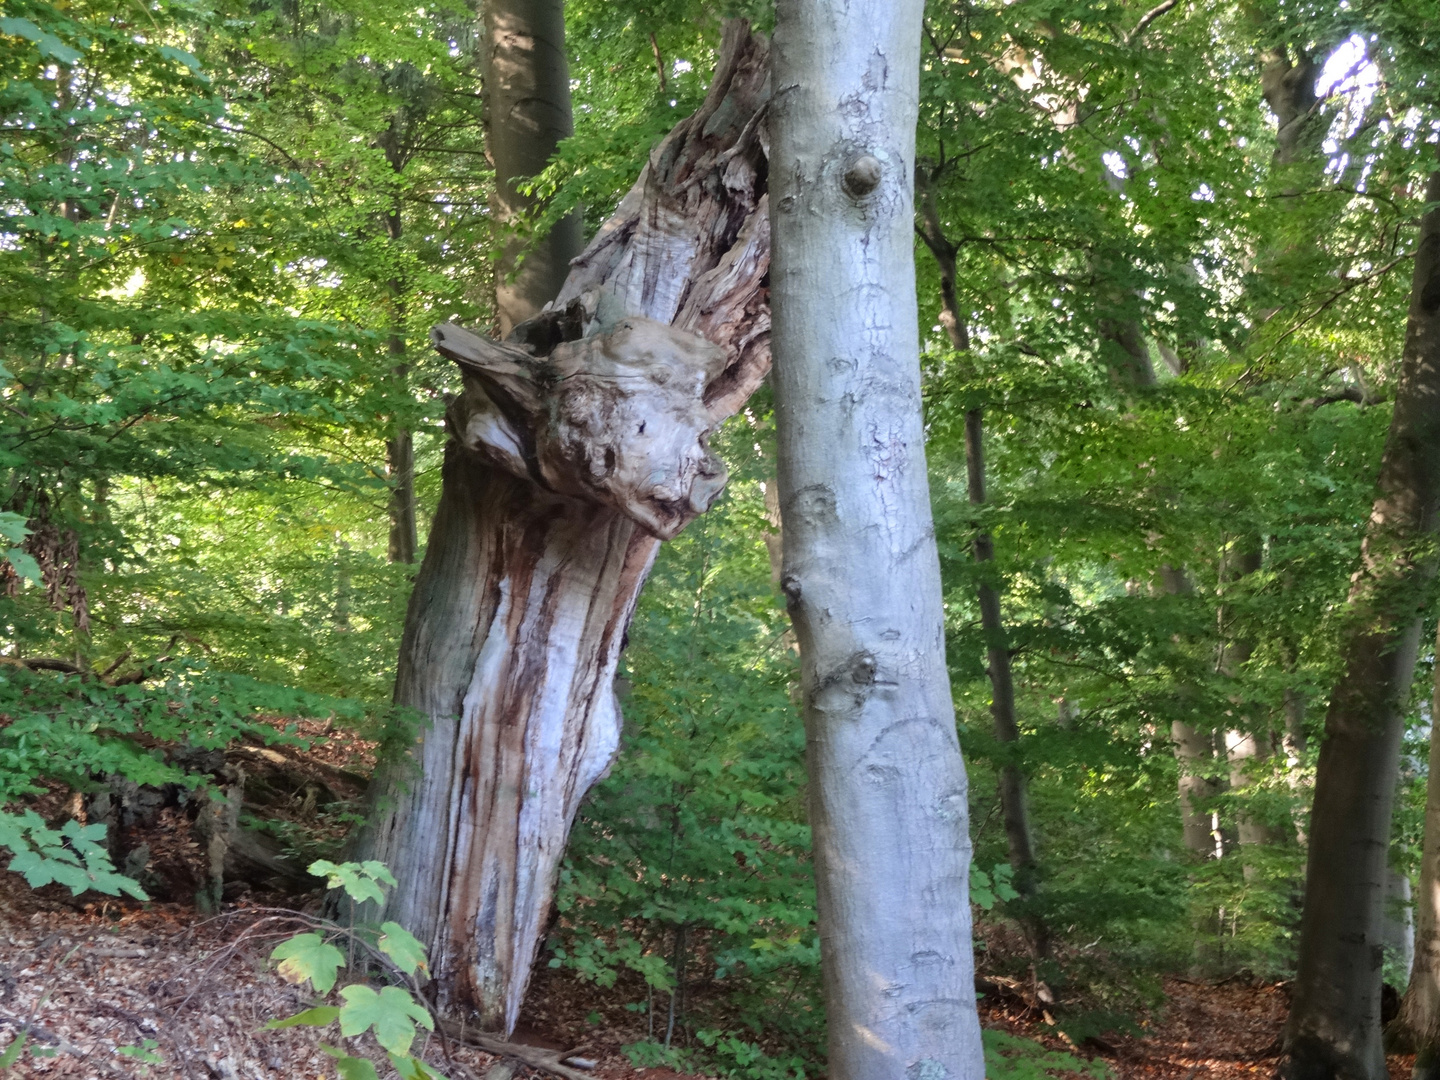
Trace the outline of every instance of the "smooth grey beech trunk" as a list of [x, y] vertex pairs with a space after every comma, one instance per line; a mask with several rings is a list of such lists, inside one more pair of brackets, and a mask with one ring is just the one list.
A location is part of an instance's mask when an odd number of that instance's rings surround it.
[[[1432, 727], [1428, 758], [1428, 771], [1423, 845], [1415, 901], [1414, 959], [1409, 982], [1402, 1004], [1400, 1020], [1416, 1051], [1413, 1080], [1440, 1080], [1440, 738], [1436, 738]], [[1440, 665], [1436, 666], [1432, 702], [1432, 726], [1440, 711]], [[1437, 634], [1437, 650], [1440, 650], [1440, 634]]]
[[1415, 265], [1402, 368], [1372, 511], [1348, 598], [1349, 630], [1341, 645], [1346, 667], [1332, 693], [1317, 767], [1296, 980], [1283, 1042], [1287, 1056], [1281, 1074], [1290, 1080], [1383, 1080], [1387, 1076], [1380, 1025], [1383, 912], [1392, 807], [1403, 726], [1422, 629], [1424, 603], [1435, 575], [1434, 545], [1440, 513], [1440, 208], [1440, 173], [1430, 176]]
[[741, 407], [769, 369], [769, 227], [765, 197], [764, 108], [770, 89], [768, 45], [741, 23], [730, 23], [707, 101], [657, 146], [639, 180], [579, 258], [555, 302], [500, 343], [448, 324], [432, 330], [432, 343], [463, 370], [465, 390], [448, 409], [442, 496], [408, 610], [394, 698], [431, 721], [407, 756], [391, 762], [374, 784], [376, 802], [359, 853], [388, 863], [398, 880], [384, 911], [428, 946], [438, 1008], [505, 1034], [513, 1030], [550, 908], [557, 869], [577, 807], [617, 750], [621, 721], [612, 686], [626, 627], [658, 546], [708, 507], [725, 483], [725, 467], [707, 450], [707, 434]]
[[913, 180], [922, 0], [782, 0], [777, 4], [771, 150], [773, 347], [784, 549], [782, 583], [800, 644], [820, 939], [832, 1080], [981, 1080], [984, 1071], [975, 998], [968, 886], [967, 792], [946, 668], [940, 580], [925, 465], [913, 248]]
[[534, 316], [557, 295], [567, 276], [570, 260], [581, 252], [583, 224], [579, 212], [568, 215], [539, 240], [513, 234], [516, 224], [537, 205], [535, 199], [518, 191], [517, 183], [541, 173], [561, 140], [574, 133], [565, 39], [564, 0], [484, 0], [482, 18], [484, 41], [481, 58], [485, 97], [486, 151], [497, 176], [491, 206], [502, 247], [495, 269], [496, 312], [501, 335], [508, 335], [514, 326]]

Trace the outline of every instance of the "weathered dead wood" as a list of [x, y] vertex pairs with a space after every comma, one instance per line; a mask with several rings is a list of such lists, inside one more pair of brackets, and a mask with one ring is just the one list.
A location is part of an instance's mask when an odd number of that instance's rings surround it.
[[468, 1029], [461, 1023], [441, 1018], [437, 1020], [438, 1027], [445, 1036], [453, 1041], [472, 1046], [569, 1080], [594, 1080], [591, 1074], [562, 1064], [574, 1051], [557, 1051], [515, 1043]]
[[451, 405], [441, 501], [409, 610], [397, 676], [396, 702], [421, 710], [433, 722], [405, 761], [389, 766], [375, 786], [377, 814], [361, 849], [391, 866], [399, 882], [384, 912], [427, 942], [440, 1011], [477, 1016], [485, 1031], [512, 1031], [546, 918], [567, 833], [582, 798], [607, 768], [618, 746], [620, 717], [612, 686], [626, 627], [659, 545], [708, 507], [726, 480], [723, 467], [706, 446], [707, 434], [743, 404], [769, 367], [764, 112], [769, 93], [768, 44], [739, 22], [728, 25], [714, 82], [704, 106], [657, 145], [636, 185], [579, 258], [557, 300], [499, 344], [454, 326], [436, 327], [434, 344], [463, 368], [466, 391]]

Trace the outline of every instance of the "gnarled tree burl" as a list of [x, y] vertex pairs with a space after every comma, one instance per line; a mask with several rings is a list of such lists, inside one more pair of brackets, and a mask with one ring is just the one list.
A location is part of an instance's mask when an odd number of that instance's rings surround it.
[[558, 863], [581, 798], [606, 770], [619, 742], [620, 718], [612, 684], [627, 624], [659, 545], [708, 508], [725, 483], [725, 468], [706, 447], [707, 434], [741, 406], [769, 369], [768, 234], [763, 116], [769, 89], [767, 44], [736, 22], [727, 26], [715, 79], [704, 105], [658, 145], [636, 185], [577, 260], [557, 300], [500, 344], [453, 326], [436, 327], [431, 339], [462, 368], [465, 390], [450, 409], [442, 497], [409, 609], [399, 662], [395, 701], [419, 709], [433, 721], [408, 760], [389, 768], [364, 849], [392, 867], [399, 881], [385, 911], [428, 944], [441, 1009], [477, 1015], [486, 1029], [512, 1031], [548, 912]]

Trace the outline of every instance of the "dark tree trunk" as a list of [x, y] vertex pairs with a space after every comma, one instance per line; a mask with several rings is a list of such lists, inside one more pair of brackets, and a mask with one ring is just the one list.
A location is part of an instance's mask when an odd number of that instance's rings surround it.
[[[1011, 661], [997, 588], [986, 580], [977, 589], [983, 631], [987, 645], [987, 668], [992, 690], [992, 716], [995, 739], [1009, 752], [1018, 752], [1020, 742]], [[1019, 762], [1004, 761], [998, 770], [998, 785], [1010, 864], [1015, 872], [1016, 889], [1025, 903], [1033, 901], [1038, 888], [1038, 867], [1028, 813], [1027, 777]], [[917, 168], [917, 193], [920, 215], [918, 232], [937, 262], [941, 281], [941, 323], [954, 350], [969, 352], [968, 326], [960, 311], [956, 289], [957, 249], [945, 234], [928, 177]], [[968, 500], [976, 506], [986, 503], [986, 476], [983, 446], [983, 410], [973, 409], [966, 412], [964, 441], [967, 469]], [[1037, 957], [1049, 953], [1049, 932], [1044, 922], [1033, 910], [1025, 912], [1021, 920], [1030, 947]], [[979, 532], [971, 546], [978, 565], [994, 561], [993, 539], [987, 532]]]
[[[391, 563], [413, 564], [416, 560], [418, 543], [414, 478], [414, 460], [413, 435], [405, 426], [397, 424], [386, 444], [388, 470], [391, 489], [387, 508], [390, 524], [387, 555]], [[396, 375], [402, 386], [408, 369], [398, 369]]]
[[486, 147], [496, 178], [492, 207], [502, 251], [495, 267], [497, 314], [501, 336], [508, 335], [514, 326], [531, 318], [556, 296], [567, 277], [570, 262], [583, 245], [582, 220], [578, 211], [563, 218], [539, 241], [516, 233], [517, 225], [537, 207], [536, 199], [519, 192], [516, 184], [543, 171], [560, 141], [572, 135], [573, 129], [565, 35], [563, 0], [485, 0], [483, 15], [482, 73], [486, 98]]
[[[390, 485], [388, 558], [391, 563], [413, 564], [416, 560], [418, 542], [415, 499], [413, 436], [404, 418], [398, 415], [392, 419], [392, 430], [386, 444], [388, 477]], [[397, 276], [387, 282], [391, 300], [391, 329], [387, 343], [395, 396], [402, 399], [408, 394], [407, 311], [404, 282]], [[402, 238], [403, 221], [398, 205], [387, 217], [387, 233], [393, 244]]]
[[[1381, 466], [1377, 494], [1348, 600], [1351, 627], [1344, 641], [1345, 670], [1332, 694], [1317, 770], [1295, 991], [1284, 1039], [1288, 1059], [1282, 1073], [1291, 1080], [1330, 1078], [1381, 1080], [1387, 1076], [1380, 1030], [1382, 904], [1386, 881], [1391, 814], [1403, 722], [1420, 641], [1424, 600], [1435, 574], [1434, 543], [1440, 499], [1440, 210], [1432, 208], [1424, 217], [1417, 251], [1401, 377]], [[1431, 175], [1425, 200], [1431, 206], [1440, 201], [1440, 173]]]
[[419, 709], [432, 723], [406, 759], [391, 764], [375, 786], [379, 802], [361, 850], [390, 864], [399, 882], [385, 911], [427, 943], [441, 1010], [478, 1016], [483, 1028], [512, 1030], [546, 918], [569, 826], [586, 791], [604, 773], [618, 745], [620, 717], [612, 686], [626, 626], [659, 544], [708, 507], [725, 482], [724, 467], [706, 448], [707, 433], [740, 408], [769, 368], [769, 232], [764, 196], [763, 107], [768, 97], [768, 47], [740, 23], [731, 23], [706, 104], [663, 140], [631, 192], [579, 259], [555, 304], [499, 344], [449, 325], [435, 328], [431, 339], [464, 371], [466, 392], [450, 407], [441, 501], [408, 613], [397, 677], [396, 702]]

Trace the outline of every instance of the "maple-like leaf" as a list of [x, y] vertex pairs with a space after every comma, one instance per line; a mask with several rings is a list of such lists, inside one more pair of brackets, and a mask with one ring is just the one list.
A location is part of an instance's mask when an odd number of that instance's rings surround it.
[[389, 920], [381, 925], [382, 935], [377, 943], [380, 950], [386, 953], [407, 975], [412, 974], [416, 969], [427, 970], [426, 950], [422, 944], [411, 934], [397, 923]]
[[347, 1003], [340, 1010], [341, 1033], [347, 1037], [360, 1034], [373, 1027], [376, 1039], [382, 1047], [396, 1055], [407, 1055], [415, 1034], [415, 1021], [433, 1031], [434, 1023], [429, 1013], [413, 999], [408, 992], [398, 987], [385, 987], [378, 993], [367, 986], [354, 985], [343, 988], [340, 993]]
[[338, 969], [344, 964], [345, 958], [339, 949], [326, 943], [319, 933], [303, 933], [282, 942], [271, 954], [271, 960], [279, 962], [278, 971], [286, 980], [297, 984], [309, 979], [318, 993], [327, 994], [334, 986]]

